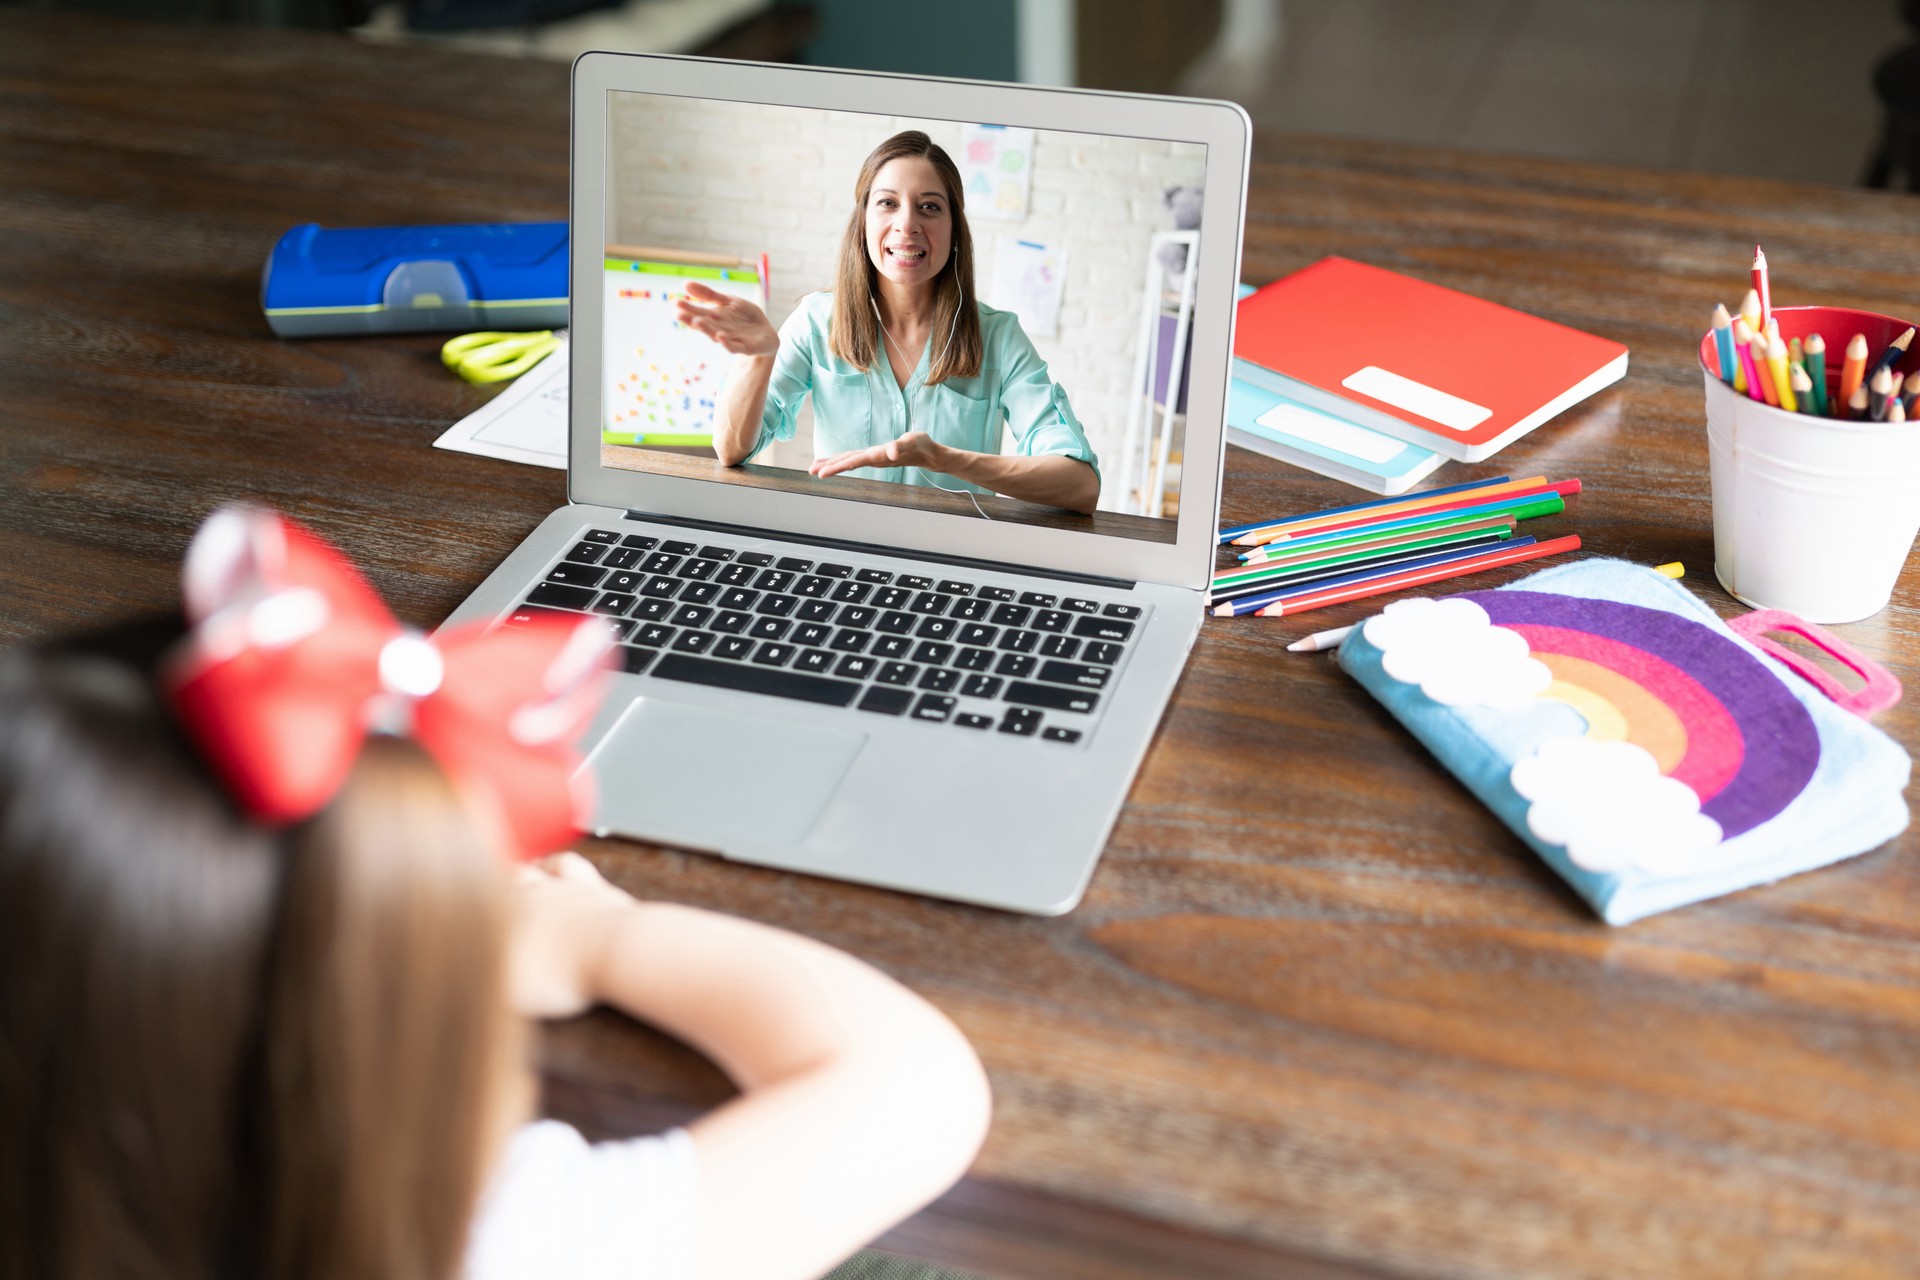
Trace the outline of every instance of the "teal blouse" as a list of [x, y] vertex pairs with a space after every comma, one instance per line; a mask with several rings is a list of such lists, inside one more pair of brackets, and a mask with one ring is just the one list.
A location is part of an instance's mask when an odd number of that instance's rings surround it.
[[[1010, 429], [1018, 456], [1072, 456], [1099, 470], [1096, 456], [1061, 387], [1055, 384], [1014, 314], [979, 305], [984, 355], [980, 376], [925, 386], [935, 342], [930, 340], [905, 388], [898, 386], [888, 360], [879, 359], [865, 372], [831, 354], [828, 342], [833, 297], [825, 292], [807, 295], [783, 325], [754, 454], [776, 440], [793, 439], [797, 414], [808, 393], [813, 397], [815, 455], [821, 457], [885, 443], [919, 429], [943, 445], [982, 453], [1001, 454], [1002, 428]], [[843, 473], [850, 476], [933, 487], [986, 489], [940, 472], [930, 477], [917, 467], [865, 468]]]

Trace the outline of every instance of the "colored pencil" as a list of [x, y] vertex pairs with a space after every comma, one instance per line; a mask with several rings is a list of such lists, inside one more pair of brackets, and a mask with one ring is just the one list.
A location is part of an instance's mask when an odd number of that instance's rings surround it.
[[1826, 343], [1821, 335], [1813, 334], [1807, 338], [1803, 348], [1808, 376], [1812, 384], [1816, 413], [1825, 416], [1830, 413], [1825, 362]]
[[[1237, 540], [1241, 535], [1301, 522], [1366, 510], [1389, 508], [1397, 509], [1406, 504], [1508, 483], [1510, 477], [1500, 476], [1421, 492], [1416, 494], [1385, 497], [1351, 505], [1231, 527], [1219, 531], [1218, 540], [1223, 545]], [[1536, 477], [1535, 483], [1544, 483], [1544, 479]]]
[[1211, 607], [1215, 616], [1240, 616], [1262, 610], [1281, 601], [1329, 591], [1335, 591], [1421, 573], [1502, 552], [1508, 548], [1533, 545], [1537, 540], [1527, 534], [1508, 541], [1495, 551], [1475, 546], [1438, 552], [1396, 565], [1359, 570], [1318, 581], [1279, 587], [1244, 595]]
[[1677, 579], [1684, 577], [1685, 570], [1683, 562], [1669, 562], [1655, 567], [1655, 571], [1668, 578]]
[[1889, 423], [1904, 423], [1907, 419], [1907, 414], [1904, 406], [1899, 398], [1895, 397], [1889, 399], [1885, 421]]
[[1259, 545], [1275, 532], [1291, 534], [1336, 521], [1349, 519], [1358, 513], [1369, 513], [1384, 519], [1397, 514], [1423, 509], [1462, 496], [1498, 494], [1519, 488], [1537, 488], [1547, 483], [1543, 477], [1537, 476], [1517, 481], [1504, 476], [1492, 480], [1475, 482], [1319, 511], [1267, 521], [1257, 525], [1240, 526], [1233, 530], [1232, 545]]
[[1552, 495], [1563, 499], [1580, 492], [1580, 481], [1576, 478], [1489, 497], [1474, 495], [1450, 497], [1426, 506], [1415, 512], [1403, 513], [1383, 520], [1376, 518], [1347, 518], [1319, 524], [1298, 533], [1260, 534], [1259, 545], [1300, 540], [1310, 536], [1450, 511], [1474, 511], [1480, 514], [1491, 515], [1518, 505], [1530, 504]]
[[1733, 322], [1733, 337], [1738, 359], [1746, 384], [1746, 392], [1753, 400], [1765, 402], [1768, 398], [1763, 389], [1763, 377], [1759, 362], [1754, 359], [1755, 339], [1753, 331], [1744, 318]]
[[1802, 341], [1798, 336], [1787, 342], [1789, 367], [1800, 367], [1804, 369], [1804, 350]]
[[1317, 632], [1290, 643], [1287, 647], [1289, 651], [1300, 652], [1316, 652], [1337, 646], [1353, 631], [1358, 624], [1346, 626]]
[[1259, 595], [1270, 601], [1275, 591], [1290, 589], [1317, 589], [1333, 584], [1407, 569], [1434, 562], [1434, 557], [1446, 554], [1468, 555], [1492, 550], [1510, 538], [1483, 533], [1450, 545], [1390, 553], [1352, 564], [1294, 571], [1210, 593], [1208, 604], [1214, 606]]
[[1801, 366], [1789, 366], [1788, 373], [1789, 385], [1794, 401], [1793, 411], [1809, 414], [1814, 414], [1813, 390], [1811, 381], [1806, 371]]
[[1760, 299], [1757, 290], [1749, 289], [1742, 302], [1738, 317], [1746, 320], [1751, 330], [1756, 333], [1763, 332], [1765, 322], [1762, 316]]
[[1866, 377], [1871, 378], [1874, 373], [1883, 370], [1891, 370], [1907, 353], [1909, 347], [1915, 336], [1915, 328], [1909, 327], [1892, 342], [1867, 371]]
[[1868, 347], [1864, 334], [1857, 333], [1849, 341], [1844, 351], [1838, 394], [1839, 404], [1850, 407], [1856, 390], [1864, 384]]
[[1847, 412], [1845, 416], [1853, 420], [1864, 420], [1868, 417], [1870, 406], [1870, 392], [1864, 384], [1855, 388], [1847, 403]]
[[1483, 544], [1505, 540], [1514, 535], [1515, 527], [1510, 522], [1467, 531], [1453, 531], [1392, 546], [1368, 548], [1332, 556], [1306, 558], [1292, 562], [1282, 562], [1241, 573], [1216, 577], [1211, 584], [1210, 600], [1226, 599], [1250, 589], [1255, 590], [1282, 585], [1289, 581], [1353, 571], [1385, 563], [1409, 559], [1468, 544]]
[[1916, 401], [1920, 401], [1920, 369], [1908, 374], [1904, 382], [1902, 396], [1909, 418], [1912, 417]]
[[1888, 403], [1892, 393], [1894, 384], [1892, 372], [1886, 368], [1878, 368], [1868, 380], [1869, 402], [1868, 417], [1874, 421], [1885, 421]]
[[1578, 549], [1582, 542], [1577, 534], [1524, 546], [1509, 545], [1481, 556], [1404, 573], [1369, 583], [1361, 583], [1347, 588], [1334, 588], [1282, 600], [1258, 610], [1258, 616], [1285, 616], [1479, 572]]
[[1760, 311], [1760, 331], [1765, 332], [1768, 322], [1772, 319], [1768, 265], [1761, 247], [1756, 245], [1750, 271], [1753, 290], [1757, 293]]
[[1411, 541], [1452, 533], [1473, 532], [1498, 525], [1515, 526], [1520, 518], [1509, 514], [1465, 520], [1444, 516], [1436, 517], [1401, 528], [1356, 530], [1319, 539], [1308, 539], [1271, 544], [1260, 549], [1262, 554], [1243, 556], [1241, 566], [1216, 572], [1216, 578], [1271, 566], [1280, 563], [1340, 554], [1385, 549]]
[[1731, 327], [1732, 319], [1723, 304], [1716, 304], [1712, 316], [1712, 327], [1721, 379], [1739, 391], [1746, 390], [1744, 375], [1734, 353]]
[[1767, 343], [1766, 354], [1767, 367], [1777, 393], [1778, 406], [1789, 412], [1796, 412], [1798, 406], [1796, 397], [1790, 383], [1788, 364], [1788, 352], [1786, 346], [1777, 336]]

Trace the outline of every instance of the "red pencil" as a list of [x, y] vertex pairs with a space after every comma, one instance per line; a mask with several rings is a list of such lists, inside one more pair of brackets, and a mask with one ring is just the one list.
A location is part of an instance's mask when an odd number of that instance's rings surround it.
[[1582, 545], [1578, 534], [1563, 537], [1523, 547], [1506, 549], [1374, 580], [1292, 597], [1257, 610], [1253, 616], [1280, 617], [1422, 585], [1577, 549]]
[[1761, 307], [1761, 323], [1759, 332], [1765, 335], [1771, 316], [1770, 292], [1767, 262], [1760, 246], [1756, 244], [1754, 257], [1751, 268], [1752, 287], [1758, 293]]

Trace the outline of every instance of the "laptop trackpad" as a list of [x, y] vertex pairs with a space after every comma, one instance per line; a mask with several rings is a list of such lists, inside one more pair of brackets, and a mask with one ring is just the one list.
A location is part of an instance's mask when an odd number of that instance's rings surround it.
[[814, 726], [643, 697], [631, 704], [586, 759], [598, 780], [597, 830], [723, 851], [798, 843], [806, 835], [868, 737], [854, 730]]

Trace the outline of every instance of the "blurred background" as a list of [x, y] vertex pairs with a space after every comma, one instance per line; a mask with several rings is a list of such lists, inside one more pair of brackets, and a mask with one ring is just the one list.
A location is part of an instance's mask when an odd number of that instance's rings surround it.
[[1244, 104], [1258, 129], [1288, 129], [1754, 176], [1920, 189], [1920, 0], [1078, 0], [977, 0], [933, 6], [858, 0], [10, 0], [17, 5], [199, 24], [263, 24], [334, 29], [374, 42], [436, 42], [499, 54], [568, 60], [587, 48], [694, 53], [890, 71], [1229, 98]]

